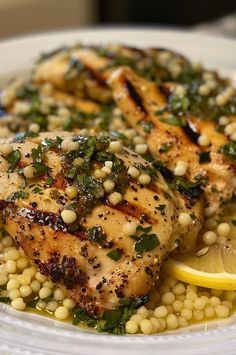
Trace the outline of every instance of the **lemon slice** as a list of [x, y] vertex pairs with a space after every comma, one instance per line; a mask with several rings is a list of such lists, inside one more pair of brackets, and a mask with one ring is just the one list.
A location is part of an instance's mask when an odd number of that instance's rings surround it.
[[195, 250], [185, 255], [171, 255], [163, 265], [164, 272], [178, 280], [199, 286], [210, 288], [225, 290], [236, 290], [236, 227], [235, 223], [236, 219], [235, 206], [234, 208], [223, 220], [231, 224], [231, 229], [229, 237], [218, 237], [216, 245], [207, 246], [202, 244], [197, 246]]

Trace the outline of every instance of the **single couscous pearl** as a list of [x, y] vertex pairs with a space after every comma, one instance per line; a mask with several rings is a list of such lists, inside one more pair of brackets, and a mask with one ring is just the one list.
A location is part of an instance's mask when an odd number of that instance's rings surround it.
[[140, 174], [139, 170], [135, 167], [134, 166], [130, 166], [127, 172], [129, 176], [130, 175], [132, 178], [136, 179], [138, 178]]
[[211, 90], [210, 89], [208, 85], [204, 84], [203, 84], [199, 86], [198, 90], [198, 94], [202, 96], [207, 96], [209, 95]]
[[137, 223], [133, 222], [128, 222], [124, 224], [122, 228], [122, 233], [128, 236], [133, 235], [136, 233], [137, 225]]
[[225, 291], [224, 293], [224, 297], [226, 300], [234, 302], [236, 299], [236, 292], [234, 291]]
[[41, 283], [37, 280], [33, 280], [30, 284], [30, 286], [34, 293], [35, 291], [35, 293], [39, 292], [39, 291], [41, 287]]
[[17, 259], [16, 264], [18, 269], [23, 270], [28, 266], [28, 259], [24, 257], [19, 257], [21, 258]]
[[68, 146], [70, 142], [71, 144], [72, 140], [70, 139], [64, 139], [61, 144], [61, 147], [64, 152], [67, 152], [68, 150]]
[[141, 314], [144, 318], [147, 318], [149, 316], [149, 312], [145, 306], [141, 306], [137, 311], [137, 314]]
[[211, 231], [208, 231], [204, 233], [203, 236], [203, 242], [207, 245], [211, 245], [215, 244], [216, 240], [217, 240], [217, 236], [215, 232]]
[[108, 200], [110, 204], [114, 206], [121, 202], [123, 199], [123, 198], [121, 194], [117, 192], [115, 192], [111, 193], [108, 197]]
[[70, 141], [67, 146], [67, 148], [68, 152], [72, 151], [77, 150], [81, 147], [80, 146], [78, 142]]
[[52, 289], [53, 287], [54, 289], [54, 285], [52, 281], [48, 280], [47, 281], [43, 283], [43, 287], [48, 287]]
[[0, 144], [0, 153], [4, 154], [3, 155], [3, 156], [7, 156], [9, 154], [13, 151], [13, 148], [11, 144]]
[[6, 271], [9, 273], [15, 273], [17, 269], [16, 261], [14, 260], [7, 260], [6, 263]]
[[183, 307], [183, 302], [179, 300], [175, 300], [172, 305], [174, 312], [179, 312], [183, 309], [184, 305]]
[[168, 312], [167, 308], [164, 306], [157, 306], [159, 307], [155, 308], [154, 313], [155, 317], [160, 318], [165, 318], [167, 316]]
[[203, 320], [204, 316], [204, 312], [201, 310], [194, 310], [194, 318], [199, 321]]
[[29, 179], [33, 178], [35, 173], [35, 169], [31, 166], [27, 166], [23, 168], [23, 173], [26, 178]]
[[201, 146], [206, 146], [210, 145], [210, 140], [207, 135], [202, 134], [198, 139], [198, 144]]
[[68, 186], [67, 188], [66, 186], [65, 193], [66, 194], [68, 198], [72, 200], [73, 199], [77, 196], [78, 192], [76, 188], [73, 186]]
[[123, 132], [126, 137], [127, 138], [131, 140], [132, 139], [136, 136], [137, 133], [136, 132], [134, 129], [128, 129]]
[[52, 300], [53, 301], [49, 301], [46, 306], [46, 309], [51, 312], [55, 312], [58, 307], [58, 303], [57, 302]]
[[143, 321], [144, 317], [142, 314], [136, 314], [134, 315], [129, 319], [132, 321], [133, 321], [139, 325], [142, 319]]
[[177, 283], [173, 288], [172, 290], [175, 295], [179, 295], [184, 293], [185, 292], [185, 288], [184, 284], [180, 283]]
[[94, 172], [94, 174], [95, 178], [99, 179], [103, 179], [107, 176], [106, 172], [101, 169], [96, 169]]
[[0, 286], [1, 286], [5, 285], [8, 281], [8, 278], [6, 274], [0, 274]]
[[205, 316], [208, 318], [213, 318], [215, 315], [215, 309], [214, 307], [209, 305], [210, 306], [206, 306], [206, 308], [204, 310]]
[[225, 116], [221, 116], [218, 121], [219, 125], [224, 126], [226, 126], [229, 122], [229, 118]]
[[192, 222], [192, 218], [191, 217], [188, 213], [182, 212], [181, 212], [178, 218], [180, 224], [185, 227], [189, 226]]
[[76, 211], [70, 210], [63, 210], [61, 213], [61, 217], [63, 221], [67, 224], [70, 224], [76, 221], [77, 217], [76, 213], [74, 212]]
[[46, 308], [46, 302], [45, 302], [41, 300], [39, 300], [36, 305], [36, 308], [42, 310]]
[[13, 245], [13, 241], [11, 237], [7, 236], [3, 238], [2, 238], [1, 242], [4, 247], [9, 247]]
[[64, 320], [64, 319], [68, 318], [69, 313], [67, 308], [63, 306], [59, 306], [55, 311], [54, 315], [55, 315], [56, 318], [60, 320]]
[[21, 285], [30, 285], [31, 281], [31, 277], [28, 275], [22, 275], [24, 274], [18, 276], [18, 281], [19, 281]]
[[162, 304], [168, 305], [173, 303], [175, 299], [175, 296], [173, 292], [167, 292], [165, 293], [164, 293], [161, 299], [161, 301], [164, 303]]
[[120, 153], [122, 148], [121, 142], [119, 141], [112, 141], [111, 143], [110, 141], [109, 148], [110, 150], [115, 153]]
[[36, 271], [35, 278], [35, 279], [39, 281], [41, 283], [45, 282], [46, 280], [47, 282], [47, 277], [46, 276], [42, 274], [38, 271], [37, 273]]
[[24, 285], [25, 286], [21, 286], [19, 289], [20, 293], [22, 297], [28, 297], [32, 292], [32, 290], [30, 286]]
[[174, 174], [177, 176], [182, 176], [186, 174], [188, 166], [188, 163], [184, 161], [180, 161], [178, 162], [177, 163], [177, 164], [174, 170]]
[[153, 326], [151, 321], [147, 319], [145, 319], [140, 322], [140, 327], [143, 334], [152, 334], [154, 330]]
[[178, 326], [178, 320], [175, 314], [168, 314], [166, 318], [166, 322], [168, 329], [176, 329]]
[[54, 295], [54, 299], [57, 301], [63, 301], [65, 298], [65, 293], [61, 290], [58, 288], [56, 290], [55, 288]]
[[113, 162], [111, 161], [105, 161], [105, 164], [104, 164], [107, 168], [112, 169], [113, 165]]
[[224, 305], [220, 305], [215, 308], [215, 309], [217, 316], [221, 318], [225, 318], [229, 316], [229, 312], [230, 313], [228, 308]]
[[183, 308], [181, 311], [181, 316], [187, 320], [188, 320], [192, 319], [193, 315], [193, 313], [191, 309]]
[[10, 291], [14, 289], [19, 289], [20, 285], [20, 282], [16, 279], [11, 279], [13, 280], [9, 280], [7, 284], [7, 290]]
[[39, 291], [39, 297], [42, 299], [48, 298], [52, 293], [52, 290], [48, 287], [42, 287]]
[[17, 260], [19, 258], [20, 254], [18, 250], [14, 248], [12, 249], [10, 249], [5, 255], [5, 260]]
[[151, 179], [151, 177], [147, 174], [142, 174], [138, 177], [138, 181], [139, 181], [141, 185], [148, 185], [150, 183]]
[[144, 139], [143, 138], [139, 136], [135, 136], [133, 139], [133, 143], [134, 145], [143, 144], [144, 143]]
[[31, 125], [30, 123], [29, 130], [30, 131], [37, 134], [40, 130], [40, 128], [39, 124], [35, 123], [32, 123]]
[[217, 232], [219, 236], [226, 237], [228, 237], [230, 232], [230, 227], [229, 223], [220, 223], [217, 228]]
[[108, 179], [109, 180], [104, 181], [103, 185], [105, 192], [109, 193], [115, 188], [115, 184], [112, 180]]
[[135, 147], [135, 152], [142, 155], [143, 153], [144, 155], [147, 151], [147, 145], [145, 144], [137, 144]]
[[20, 291], [18, 289], [14, 289], [9, 292], [8, 297], [12, 300], [17, 299], [15, 298], [20, 298], [21, 296]]
[[215, 307], [219, 306], [221, 303], [220, 299], [218, 297], [212, 296], [210, 299], [210, 304]]
[[63, 306], [69, 309], [72, 309], [76, 307], [76, 304], [73, 300], [69, 298], [65, 298], [63, 301]]
[[204, 309], [205, 305], [206, 307], [206, 302], [205, 300], [201, 298], [197, 298], [194, 302], [194, 308], [198, 310], [200, 310]]
[[21, 311], [23, 311], [26, 307], [26, 305], [21, 297], [19, 298], [14, 298], [16, 299], [12, 300], [11, 305], [14, 309]]
[[84, 159], [80, 157], [78, 157], [74, 159], [73, 162], [73, 166], [80, 166], [84, 163]]

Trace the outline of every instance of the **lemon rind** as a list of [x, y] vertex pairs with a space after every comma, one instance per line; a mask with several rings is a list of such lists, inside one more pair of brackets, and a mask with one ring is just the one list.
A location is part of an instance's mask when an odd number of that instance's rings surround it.
[[173, 259], [168, 259], [163, 265], [163, 269], [165, 273], [174, 278], [180, 281], [192, 284], [203, 287], [224, 290], [236, 290], [236, 275], [225, 272], [219, 273], [209, 273], [197, 270], [190, 267]]

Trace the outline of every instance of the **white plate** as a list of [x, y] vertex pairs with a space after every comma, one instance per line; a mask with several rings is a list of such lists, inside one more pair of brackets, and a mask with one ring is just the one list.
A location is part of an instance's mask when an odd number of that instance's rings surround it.
[[[1, 320], [0, 325], [0, 353], [6, 352], [12, 354], [41, 354], [114, 355], [129, 354], [142, 355], [146, 352], [150, 355], [157, 354], [167, 354], [235, 354], [236, 340], [236, 315], [223, 322], [213, 322], [207, 325], [199, 325], [166, 334], [151, 336], [114, 336], [101, 334], [79, 329], [68, 324], [59, 322], [31, 314], [15, 311], [8, 306], [0, 305]], [[203, 62], [206, 66], [219, 69], [230, 74], [232, 78], [236, 77], [236, 42], [226, 39], [214, 37], [210, 37], [188, 32], [172, 30], [139, 29], [95, 28], [97, 29], [68, 31], [53, 33], [48, 33], [19, 38], [0, 43], [0, 77], [8, 77], [31, 68], [33, 61], [42, 51], [46, 51], [62, 45], [80, 41], [87, 43], [121, 42], [138, 46], [152, 46], [170, 48], [181, 52], [193, 60]]]

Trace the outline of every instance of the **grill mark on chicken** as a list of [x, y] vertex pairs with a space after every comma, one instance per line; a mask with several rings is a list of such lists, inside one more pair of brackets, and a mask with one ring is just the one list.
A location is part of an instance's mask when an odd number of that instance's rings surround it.
[[140, 220], [140, 223], [144, 223], [145, 222], [150, 224], [153, 225], [157, 223], [157, 220], [148, 215], [139, 207], [128, 202], [128, 201], [124, 201], [114, 206], [110, 206], [115, 209], [116, 209], [125, 214], [136, 218]]
[[187, 120], [186, 125], [183, 126], [182, 129], [185, 134], [190, 140], [192, 143], [197, 144], [198, 144], [198, 140], [200, 136], [200, 135], [196, 127], [192, 121], [191, 120]]
[[[58, 215], [54, 213], [50, 212], [27, 208], [22, 208], [16, 211], [16, 206], [11, 202], [0, 200], [0, 209], [4, 210], [3, 214], [3, 218], [6, 217], [6, 214], [12, 217], [16, 214], [27, 219], [32, 223], [38, 224], [41, 226], [47, 226], [51, 228], [56, 231], [60, 231], [66, 233], [68, 233], [77, 237], [82, 240], [85, 239], [85, 233], [81, 225], [74, 226], [74, 230], [71, 230], [72, 227], [70, 227], [63, 222], [62, 218]], [[5, 209], [10, 204], [10, 208]]]
[[146, 116], [147, 112], [143, 104], [141, 96], [139, 95], [135, 89], [135, 88], [130, 81], [126, 79], [125, 82], [125, 86], [127, 90], [128, 94], [136, 106], [137, 106]]

